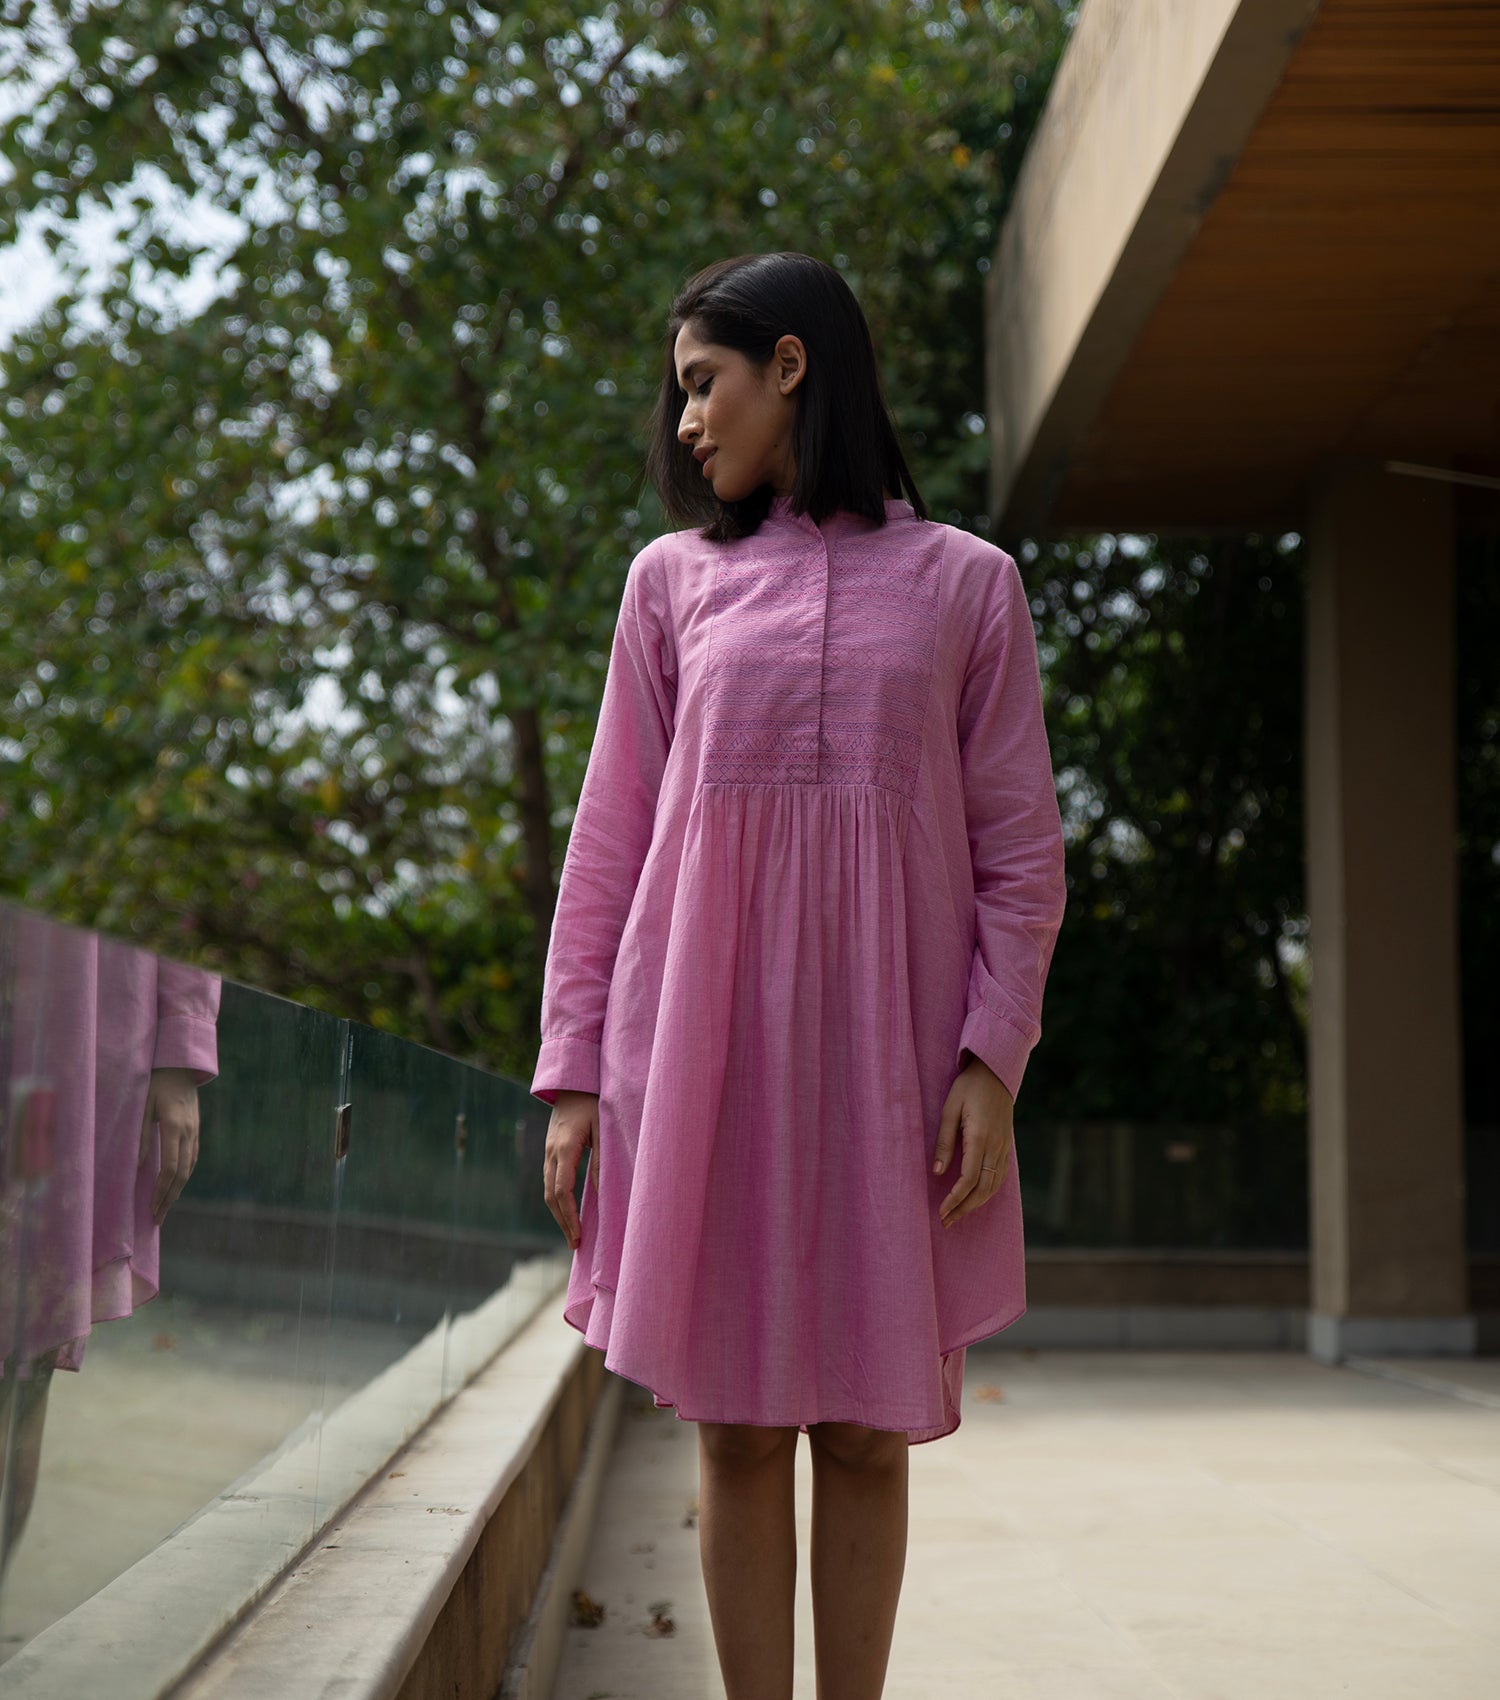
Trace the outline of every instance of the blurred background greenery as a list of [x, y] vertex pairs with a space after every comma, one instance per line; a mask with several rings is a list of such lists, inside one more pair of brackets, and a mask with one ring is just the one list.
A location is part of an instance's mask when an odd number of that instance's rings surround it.
[[[57, 281], [11, 319], [0, 361], [0, 892], [527, 1081], [533, 1068], [546, 934], [628, 560], [665, 522], [641, 478], [643, 432], [661, 367], [666, 306], [679, 283], [713, 257], [752, 250], [802, 248], [842, 268], [867, 310], [916, 475], [933, 513], [1014, 552], [1031, 593], [1068, 842], [1070, 906], [1048, 988], [1045, 1037], [1026, 1076], [1030, 1117], [1283, 1123], [1301, 1153], [1306, 1099], [1301, 740], [1302, 547], [1298, 536], [996, 536], [987, 515], [983, 289], [996, 234], [1075, 13], [1047, 2], [706, 4], [612, 0], [589, 15], [558, 5], [122, 1], [112, 5], [0, 4], [0, 236], [13, 286], [31, 257]], [[1500, 734], [1497, 574], [1459, 571], [1460, 795], [1468, 1119], [1500, 1122], [1495, 1060]]]

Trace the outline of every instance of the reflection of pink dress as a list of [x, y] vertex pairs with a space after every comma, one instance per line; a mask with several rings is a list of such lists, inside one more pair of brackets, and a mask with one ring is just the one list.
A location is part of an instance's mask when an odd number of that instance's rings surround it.
[[193, 1068], [201, 1085], [218, 1073], [216, 1025], [222, 981], [212, 973], [157, 958], [144, 950], [7, 906], [0, 916], [0, 971], [9, 978], [10, 1040], [1, 1055], [7, 1100], [15, 1104], [13, 1085], [26, 1080], [55, 1091], [52, 1172], [24, 1189], [8, 1174], [0, 1198], [0, 1352], [20, 1355], [24, 1376], [30, 1361], [58, 1347], [57, 1367], [77, 1370], [92, 1323], [126, 1316], [159, 1291], [159, 1228], [150, 1215], [150, 1198], [160, 1170], [160, 1131], [153, 1126], [146, 1163], [138, 1163], [140, 1136], [152, 1068]]
[[959, 1172], [930, 1173], [942, 1107], [968, 1049], [1016, 1094], [1040, 1029], [1043, 989], [1065, 903], [1063, 843], [1029, 605], [1014, 559], [994, 546], [888, 500], [884, 526], [841, 512], [819, 526], [780, 497], [756, 535], [717, 545], [688, 530], [660, 537], [634, 558], [625, 583], [596, 734], [562, 873], [546, 966], [540, 1054], [530, 1090], [548, 1103], [564, 1088], [599, 1094], [600, 1188], [587, 1181], [564, 1315], [616, 1370], [689, 1418], [792, 1426], [839, 1419], [933, 1440], [957, 1427], [965, 1347], [1010, 1325], [1026, 1308], [1018, 1160], [989, 1202], [945, 1230], [938, 1213]]

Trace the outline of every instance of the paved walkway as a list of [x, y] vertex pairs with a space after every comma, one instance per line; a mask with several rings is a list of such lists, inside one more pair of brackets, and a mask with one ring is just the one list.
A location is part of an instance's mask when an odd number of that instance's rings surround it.
[[[911, 1450], [911, 1538], [885, 1700], [1332, 1700], [1493, 1700], [1500, 1692], [1500, 1408], [1287, 1352], [1066, 1351], [991, 1347], [969, 1353], [963, 1425], [949, 1438]], [[720, 1700], [722, 1693], [698, 1563], [696, 1431], [631, 1387], [582, 1587], [607, 1610], [597, 1629], [570, 1629], [553, 1700]], [[812, 1471], [805, 1442], [798, 1451], [799, 1576], [796, 1699], [813, 1700], [812, 1625], [806, 1567]], [[1492, 1364], [1472, 1368], [1466, 1385], [1500, 1397], [1500, 1379]], [[658, 1606], [675, 1626], [670, 1636], [647, 1633]], [[1441, 1376], [1442, 1360], [1424, 1360], [1421, 1373]]]

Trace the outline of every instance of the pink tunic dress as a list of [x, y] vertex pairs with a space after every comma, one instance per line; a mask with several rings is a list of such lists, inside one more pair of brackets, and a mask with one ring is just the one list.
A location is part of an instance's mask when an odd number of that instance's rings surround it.
[[970, 1051], [1016, 1094], [1039, 1031], [1043, 990], [1065, 904], [1063, 844], [1029, 606], [1014, 559], [995, 546], [888, 499], [883, 526], [843, 511], [818, 525], [779, 496], [757, 534], [728, 543], [704, 542], [692, 528], [655, 539], [628, 570], [595, 737], [562, 871], [547, 959], [534, 1095], [551, 1104], [563, 1088], [599, 1094], [599, 1172], [586, 1183], [564, 1315], [618, 1372], [685, 1419], [797, 1426], [836, 1419], [934, 1440], [958, 1427], [965, 1347], [1011, 1325], [1026, 1309], [1018, 1157], [994, 1197], [945, 1230], [938, 1215], [960, 1167], [931, 1173], [943, 1104]]

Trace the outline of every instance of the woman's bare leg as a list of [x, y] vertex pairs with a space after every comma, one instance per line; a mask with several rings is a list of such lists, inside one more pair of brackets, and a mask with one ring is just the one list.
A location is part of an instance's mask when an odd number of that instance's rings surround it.
[[699, 1422], [700, 1458], [699, 1529], [703, 1573], [713, 1629], [727, 1700], [792, 1700], [796, 1563], [795, 1458], [799, 1428]]
[[831, 1422], [809, 1426], [813, 1472], [811, 1571], [818, 1700], [879, 1700], [883, 1690], [905, 1562], [908, 1525], [908, 1443], [905, 1433]]

